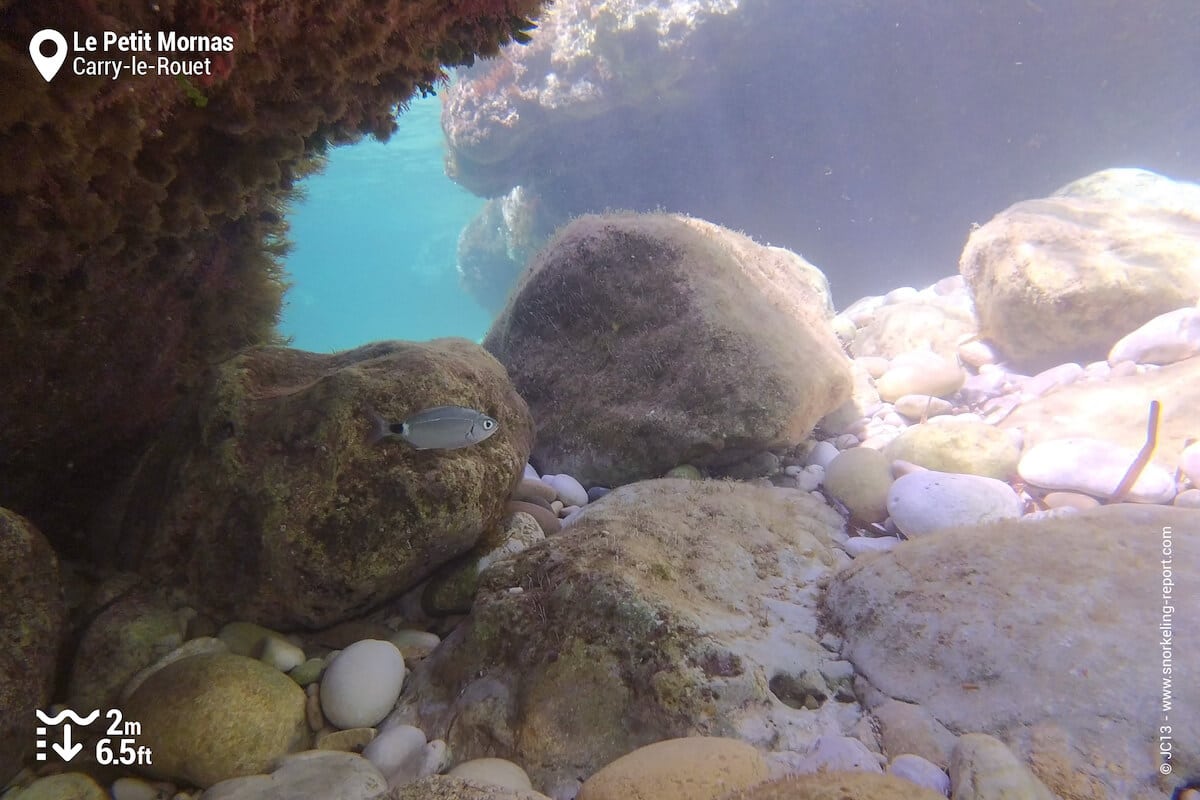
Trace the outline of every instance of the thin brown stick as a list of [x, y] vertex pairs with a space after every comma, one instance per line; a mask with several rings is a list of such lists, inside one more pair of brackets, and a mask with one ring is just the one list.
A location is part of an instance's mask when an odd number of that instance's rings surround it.
[[1146, 442], [1121, 481], [1109, 497], [1109, 503], [1122, 503], [1149, 462], [1157, 444], [1160, 414], [1160, 403], [1156, 400], [1152, 400], [1150, 407]]

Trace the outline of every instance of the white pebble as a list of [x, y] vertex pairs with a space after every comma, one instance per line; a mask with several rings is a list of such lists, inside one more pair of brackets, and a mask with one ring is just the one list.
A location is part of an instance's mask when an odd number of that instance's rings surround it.
[[1141, 364], [1170, 364], [1200, 354], [1200, 308], [1188, 307], [1163, 314], [1152, 319], [1114, 344], [1109, 353], [1108, 362], [1113, 365], [1122, 361], [1131, 361]]
[[554, 488], [560, 500], [566, 505], [585, 506], [588, 501], [587, 492], [575, 478], [566, 474], [544, 476], [542, 480]]
[[797, 488], [803, 491], [810, 492], [815, 490], [823, 482], [825, 473], [824, 468], [817, 464], [812, 464], [805, 468], [796, 478]]
[[804, 471], [804, 467], [797, 465], [790, 465], [784, 468], [784, 474], [793, 477], [797, 476]]
[[[1026, 482], [1045, 489], [1078, 492], [1099, 497], [1106, 497], [1116, 489], [1138, 456], [1138, 449], [1123, 447], [1107, 441], [1085, 437], [1075, 437], [1041, 442], [1024, 453], [1018, 465], [1018, 473]], [[1125, 499], [1132, 502], [1153, 503], [1169, 503], [1177, 492], [1173, 475], [1154, 463], [1149, 463], [1144, 469]]]
[[902, 415], [894, 411], [890, 411], [882, 418], [882, 422], [887, 425], [896, 428], [906, 428], [909, 424], [909, 420], [904, 418]]
[[258, 656], [259, 660], [270, 665], [283, 672], [288, 672], [306, 661], [306, 657], [302, 648], [281, 638], [274, 636], [267, 636], [260, 643], [261, 650]]
[[950, 796], [950, 780], [946, 772], [924, 758], [911, 754], [903, 754], [894, 758], [886, 770], [890, 774], [931, 790], [945, 796]]
[[392, 709], [400, 694], [405, 674], [404, 660], [400, 652], [391, 642], [369, 639], [356, 642], [343, 650], [328, 666], [322, 678], [320, 695], [324, 716], [338, 728], [373, 727], [383, 720]]
[[853, 434], [846, 433], [838, 436], [834, 441], [834, 445], [839, 451], [849, 449], [858, 446], [860, 441], [858, 437]]
[[795, 773], [804, 774], [826, 771], [832, 772], [853, 771], [879, 773], [883, 771], [877, 756], [873, 753], [859, 740], [851, 737], [842, 736], [820, 735], [810, 750], [794, 765]]
[[1007, 483], [991, 478], [973, 475], [947, 473], [931, 470], [909, 473], [897, 479], [890, 488], [887, 505], [890, 518], [901, 532], [910, 537], [924, 535], [943, 528], [969, 527], [992, 521], [1021, 517], [1024, 503]]
[[996, 362], [997, 356], [991, 347], [979, 340], [974, 340], [960, 345], [957, 350], [958, 355], [962, 362], [977, 369]]
[[397, 725], [383, 730], [364, 748], [362, 753], [387, 779], [390, 786], [395, 787], [419, 779], [425, 759], [426, 737], [423, 731], [411, 725]]
[[1110, 371], [1110, 367], [1107, 361], [1098, 361], [1087, 364], [1084, 369], [1086, 380], [1103, 380], [1108, 378]]
[[1194, 486], [1200, 486], [1200, 441], [1193, 443], [1185, 448], [1180, 455], [1179, 468]]
[[1084, 368], [1076, 363], [1065, 363], [1045, 370], [1022, 382], [1021, 390], [1032, 399], [1046, 394], [1051, 391], [1079, 380], [1084, 374]]
[[874, 382], [882, 400], [893, 401], [906, 394], [926, 394], [941, 397], [953, 394], [963, 385], [966, 375], [958, 364], [929, 351], [910, 351], [894, 359], [888, 371]]
[[896, 304], [912, 300], [918, 297], [919, 293], [916, 288], [909, 286], [903, 286], [892, 290], [885, 294], [883, 300], [885, 305]]
[[865, 553], [874, 552], [885, 552], [894, 549], [899, 543], [899, 539], [892, 537], [880, 537], [852, 536], [842, 543], [842, 548], [851, 556], [856, 558]]
[[1192, 488], [1179, 493], [1174, 499], [1172, 504], [1177, 507], [1187, 508], [1200, 509], [1200, 489]]
[[818, 465], [824, 468], [837, 456], [839, 451], [832, 443], [825, 441], [819, 441], [812, 449], [808, 455], [805, 465]]
[[539, 476], [536, 470], [530, 464], [526, 463], [523, 472], [523, 478], [527, 479], [538, 480]]

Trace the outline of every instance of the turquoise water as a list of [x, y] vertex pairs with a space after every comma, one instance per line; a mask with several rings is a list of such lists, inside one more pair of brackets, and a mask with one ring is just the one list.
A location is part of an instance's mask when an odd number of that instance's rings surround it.
[[294, 249], [286, 261], [292, 287], [286, 298], [280, 328], [296, 348], [320, 352], [342, 350], [380, 339], [422, 340], [453, 335], [479, 340], [490, 323], [490, 315], [459, 288], [455, 264], [457, 236], [469, 219], [477, 213], [484, 202], [454, 184], [444, 174], [439, 98], [415, 101], [399, 121], [399, 130], [386, 145], [370, 140], [331, 151], [326, 170], [305, 180], [306, 198], [296, 203], [290, 219]]

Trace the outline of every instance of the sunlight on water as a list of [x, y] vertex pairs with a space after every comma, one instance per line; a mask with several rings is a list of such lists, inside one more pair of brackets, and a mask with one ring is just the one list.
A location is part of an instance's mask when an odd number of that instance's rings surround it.
[[444, 174], [439, 98], [414, 101], [387, 145], [370, 140], [332, 151], [325, 171], [305, 181], [306, 197], [297, 203], [291, 218], [291, 238], [296, 246], [286, 262], [293, 286], [288, 295], [280, 327], [297, 348], [322, 352], [346, 349], [379, 339], [421, 340], [452, 335], [478, 340], [490, 322], [489, 315], [460, 290], [454, 262], [458, 232], [484, 203], [450, 181]]

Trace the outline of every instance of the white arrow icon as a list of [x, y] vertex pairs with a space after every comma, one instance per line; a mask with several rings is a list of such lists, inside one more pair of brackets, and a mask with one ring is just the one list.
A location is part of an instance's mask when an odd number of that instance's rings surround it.
[[[51, 29], [43, 29], [33, 36], [29, 46], [29, 53], [36, 67], [46, 81], [51, 81], [62, 66], [67, 56], [67, 41], [58, 31]], [[47, 56], [42, 53], [42, 45], [47, 42], [54, 44], [54, 51], [52, 55]]]
[[63, 760], [68, 762], [83, 749], [83, 745], [79, 743], [71, 744], [71, 727], [69, 723], [63, 725], [63, 742], [61, 746], [57, 743], [52, 744], [52, 748]]

